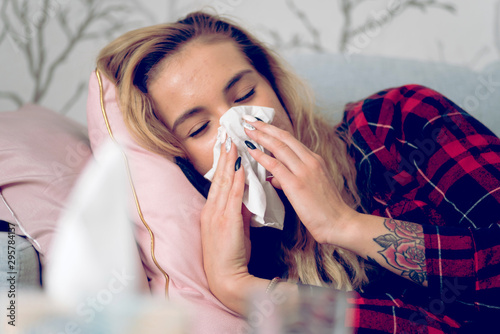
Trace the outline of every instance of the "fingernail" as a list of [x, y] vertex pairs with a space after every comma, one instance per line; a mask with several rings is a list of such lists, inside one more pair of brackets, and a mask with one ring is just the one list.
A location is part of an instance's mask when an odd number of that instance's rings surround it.
[[255, 127], [245, 122], [243, 122], [243, 127], [244, 127], [249, 130], [255, 130]]
[[255, 117], [255, 119], [261, 122], [263, 122], [263, 120], [257, 117]]
[[252, 150], [256, 149], [256, 147], [253, 143], [249, 141], [245, 141], [246, 146]]
[[240, 169], [241, 165], [241, 157], [242, 156], [238, 157], [235, 163], [235, 171], [238, 171]]
[[252, 122], [256, 122], [257, 120], [254, 116], [250, 115], [243, 115], [242, 117], [245, 121]]
[[225, 146], [226, 152], [229, 152], [231, 148], [232, 142], [230, 137], [227, 137], [226, 141], [225, 142]]

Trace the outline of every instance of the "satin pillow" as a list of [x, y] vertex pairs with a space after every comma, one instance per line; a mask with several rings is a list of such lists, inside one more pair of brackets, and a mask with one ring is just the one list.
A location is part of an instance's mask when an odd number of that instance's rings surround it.
[[153, 294], [166, 296], [172, 300], [187, 304], [188, 308], [194, 311], [193, 318], [193, 332], [214, 333], [239, 333], [246, 324], [243, 320], [217, 300], [210, 292], [203, 267], [200, 231], [200, 213], [205, 201], [204, 197], [194, 188], [174, 162], [147, 150], [140, 146], [128, 132], [116, 99], [116, 87], [103, 75], [93, 72], [90, 78], [87, 108], [88, 132], [93, 151], [112, 136], [124, 149], [136, 198], [131, 200], [130, 214], [135, 226], [135, 232], [139, 245], [141, 257]]
[[16, 224], [16, 234], [25, 235], [39, 253], [42, 266], [46, 263], [50, 249], [50, 244], [56, 228], [59, 216], [64, 208], [64, 203], [79, 175], [91, 155], [87, 133], [85, 127], [62, 115], [37, 105], [28, 104], [16, 111], [0, 113], [0, 219]]

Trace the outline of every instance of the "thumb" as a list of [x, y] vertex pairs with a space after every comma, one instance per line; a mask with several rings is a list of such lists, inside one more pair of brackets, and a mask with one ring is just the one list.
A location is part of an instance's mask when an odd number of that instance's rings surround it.
[[250, 222], [252, 215], [252, 213], [247, 209], [245, 205], [242, 205], [242, 212], [244, 227], [245, 236], [249, 237], [250, 231]]

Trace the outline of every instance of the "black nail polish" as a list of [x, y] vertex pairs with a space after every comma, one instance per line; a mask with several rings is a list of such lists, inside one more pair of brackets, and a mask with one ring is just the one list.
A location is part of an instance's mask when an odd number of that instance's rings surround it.
[[253, 143], [249, 141], [245, 141], [246, 146], [252, 150], [256, 149], [256, 147]]
[[259, 121], [263, 122], [262, 119], [259, 118], [254, 116], [256, 120], [257, 119]]
[[238, 157], [235, 164], [235, 171], [238, 171], [240, 169], [241, 165], [241, 157]]

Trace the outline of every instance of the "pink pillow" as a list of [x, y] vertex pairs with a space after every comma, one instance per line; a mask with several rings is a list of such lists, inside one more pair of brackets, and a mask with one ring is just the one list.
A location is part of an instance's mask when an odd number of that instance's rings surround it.
[[168, 296], [171, 300], [186, 303], [193, 312], [193, 333], [239, 333], [245, 324], [243, 320], [217, 300], [210, 292], [203, 267], [200, 231], [200, 213], [205, 200], [190, 183], [175, 163], [141, 147], [128, 132], [123, 120], [116, 98], [116, 88], [105, 76], [101, 74], [104, 114], [101, 109], [99, 81], [94, 71], [90, 78], [87, 108], [88, 128], [92, 149], [94, 150], [110, 137], [104, 118], [106, 114], [113, 137], [124, 147], [134, 188], [144, 221], [140, 217], [139, 210], [135, 205], [131, 206], [131, 215], [134, 222], [142, 260], [153, 294], [165, 296], [167, 289], [166, 273], [169, 277], [168, 288]]
[[27, 236], [41, 256], [42, 266], [46, 261], [50, 245], [58, 220], [59, 216], [64, 208], [64, 203], [80, 173], [91, 154], [87, 133], [85, 127], [59, 114], [36, 105], [25, 105], [20, 110], [9, 112], [0, 112], [0, 219], [17, 224], [16, 233]]

